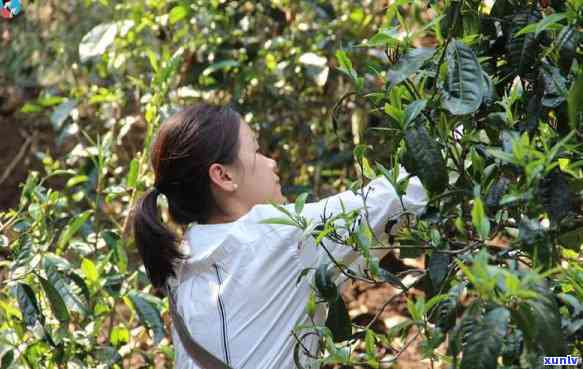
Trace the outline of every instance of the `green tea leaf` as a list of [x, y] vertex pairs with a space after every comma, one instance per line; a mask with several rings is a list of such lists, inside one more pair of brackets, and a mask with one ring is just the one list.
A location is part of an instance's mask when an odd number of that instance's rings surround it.
[[298, 214], [300, 214], [303, 210], [306, 199], [309, 194], [309, 193], [305, 192], [307, 193], [303, 193], [297, 197], [294, 205], [295, 211]]
[[571, 69], [572, 63], [576, 56], [576, 51], [578, 43], [582, 36], [581, 36], [580, 32], [577, 31], [575, 26], [571, 25], [563, 28], [555, 41], [556, 46], [559, 51], [559, 64], [563, 73], [568, 74]]
[[407, 106], [405, 113], [405, 118], [404, 125], [405, 129], [409, 123], [413, 122], [418, 115], [425, 109], [427, 102], [426, 100], [415, 100]]
[[510, 313], [505, 307], [499, 307], [487, 313], [481, 321], [476, 322], [471, 329], [471, 333], [464, 335], [466, 339], [463, 345], [463, 351], [460, 369], [493, 369], [497, 368], [497, 359], [501, 352], [502, 342], [507, 333], [507, 329], [510, 319]]
[[502, 198], [506, 192], [510, 183], [509, 179], [505, 177], [500, 177], [490, 188], [486, 197], [485, 203], [488, 211], [496, 209], [500, 204]]
[[397, 277], [397, 276], [390, 272], [386, 270], [381, 268], [379, 271], [379, 276], [383, 281], [387, 282], [392, 285], [399, 288], [404, 291], [408, 289], [403, 283], [400, 278]]
[[91, 59], [101, 56], [113, 43], [118, 34], [125, 34], [134, 24], [134, 20], [123, 20], [123, 21], [100, 24], [92, 28], [88, 33], [84, 35], [79, 45], [79, 53], [80, 61], [83, 63]]
[[168, 20], [170, 24], [174, 24], [180, 21], [188, 16], [190, 8], [188, 6], [184, 5], [178, 5], [171, 9]]
[[514, 14], [511, 20], [511, 30], [512, 34], [508, 39], [506, 46], [508, 53], [507, 59], [509, 72], [513, 76], [518, 75], [524, 78], [533, 71], [538, 59], [537, 55], [540, 49], [536, 36], [532, 33], [517, 35], [518, 31], [530, 24], [537, 22], [541, 19], [540, 11], [528, 9], [529, 10], [522, 10]]
[[561, 171], [555, 170], [540, 180], [536, 192], [537, 198], [544, 208], [548, 213], [551, 220], [558, 223], [559, 222], [568, 215], [572, 208], [575, 198], [571, 192], [569, 185], [564, 175]]
[[129, 170], [127, 177], [127, 181], [126, 183], [128, 188], [133, 190], [136, 186], [139, 168], [139, 163], [138, 159], [134, 158], [130, 163]]
[[338, 50], [335, 55], [338, 62], [340, 66], [338, 69], [350, 77], [351, 79], [356, 80], [358, 76], [356, 71], [353, 68], [352, 62], [351, 61], [344, 50]]
[[63, 232], [60, 237], [58, 242], [57, 249], [62, 251], [68, 243], [76, 234], [84, 223], [88, 221], [93, 212], [92, 210], [86, 210], [77, 216], [72, 219]]
[[79, 184], [87, 182], [89, 179], [89, 177], [85, 175], [79, 175], [72, 177], [67, 181], [66, 186], [68, 188], [70, 188], [75, 186]]
[[411, 75], [417, 72], [422, 67], [424, 63], [432, 57], [436, 50], [433, 48], [412, 48], [404, 55], [400, 59], [398, 63], [387, 72], [387, 79], [390, 83], [390, 88], [392, 88], [405, 80]]
[[366, 352], [369, 354], [374, 354], [375, 350], [375, 335], [373, 331], [367, 328], [365, 338], [365, 342]]
[[382, 28], [373, 36], [368, 40], [366, 44], [372, 46], [380, 46], [384, 45], [391, 46], [395, 46], [399, 44], [399, 32], [398, 27], [393, 27], [391, 28]]
[[297, 223], [294, 221], [288, 218], [276, 217], [272, 217], [274, 218], [268, 218], [264, 219], [259, 222], [261, 224], [274, 224], [285, 225], [296, 226], [297, 228]]
[[235, 68], [240, 66], [240, 62], [235, 60], [223, 60], [212, 64], [203, 70], [202, 74], [203, 76], [207, 76], [219, 70], [228, 70], [232, 68]]
[[69, 311], [72, 310], [76, 311], [80, 313], [87, 314], [88, 310], [81, 297], [75, 293], [70, 285], [70, 281], [63, 273], [56, 269], [56, 267], [51, 264], [45, 264], [45, 270], [49, 283], [53, 286], [64, 301]]
[[314, 275], [314, 283], [317, 290], [320, 296], [330, 302], [333, 302], [339, 298], [339, 293], [337, 287], [334, 282], [332, 278], [334, 271], [334, 267], [327, 263], [322, 263], [317, 269]]
[[62, 323], [65, 323], [69, 321], [69, 313], [66, 305], [62, 297], [53, 285], [49, 281], [44, 278], [39, 276], [40, 281], [47, 296], [50, 303], [51, 309], [56, 318]]
[[443, 100], [443, 105], [451, 114], [458, 115], [469, 114], [474, 112], [478, 109], [482, 102], [485, 90], [483, 80], [483, 72], [479, 62], [473, 50], [458, 40], [453, 40], [448, 46], [446, 53], [447, 69], [445, 91], [445, 96]]
[[540, 288], [537, 292], [541, 293], [542, 298], [538, 299], [532, 299], [522, 303], [513, 310], [513, 318], [517, 323], [518, 327], [522, 330], [529, 345], [536, 348], [541, 348], [546, 355], [563, 355], [566, 351], [564, 334], [561, 328], [561, 316], [557, 305], [554, 301], [554, 296], [550, 296], [548, 291], [544, 291]]
[[118, 267], [120, 272], [127, 272], [128, 258], [124, 242], [117, 233], [111, 230], [107, 230], [102, 232], [102, 236], [107, 245], [113, 252], [113, 258]]
[[51, 115], [50, 119], [52, 124], [55, 131], [58, 131], [62, 128], [63, 124], [78, 104], [73, 100], [67, 100], [58, 106], [57, 106], [54, 111]]
[[130, 333], [128, 329], [124, 326], [123, 325], [119, 325], [115, 327], [114, 327], [111, 332], [110, 339], [111, 344], [115, 346], [120, 346], [129, 342], [130, 338]]
[[532, 23], [526, 26], [520, 30], [515, 34], [515, 37], [531, 32], [535, 32], [535, 38], [542, 32], [551, 27], [556, 26], [557, 23], [561, 21], [567, 17], [567, 13], [556, 13], [545, 17], [541, 20], [536, 23]]
[[478, 196], [474, 200], [472, 211], [472, 222], [482, 240], [486, 240], [489, 238], [490, 228], [490, 222], [486, 215], [482, 200]]
[[83, 257], [81, 265], [81, 269], [87, 280], [91, 283], [95, 283], [98, 281], [99, 277], [99, 273], [95, 265], [90, 259], [84, 258]]
[[578, 252], [583, 245], [583, 226], [574, 230], [564, 233], [559, 236], [559, 242], [566, 247]]
[[154, 341], [157, 345], [165, 336], [164, 327], [159, 310], [149, 296], [137, 291], [130, 291], [128, 295], [142, 323], [149, 328], [153, 330], [154, 334]]
[[16, 292], [18, 304], [24, 321], [26, 326], [30, 327], [34, 326], [37, 321], [43, 322], [44, 318], [38, 306], [37, 300], [34, 292], [31, 287], [27, 284], [23, 283], [18, 283], [16, 287]]
[[567, 80], [562, 75], [559, 68], [544, 63], [541, 69], [544, 85], [544, 94], [542, 100], [542, 105], [551, 108], [555, 108], [565, 101], [567, 96]]
[[327, 319], [325, 324], [331, 331], [333, 336], [334, 342], [342, 342], [348, 339], [352, 336], [352, 327], [351, 320], [344, 302], [340, 295], [336, 300], [329, 302], [329, 309]]
[[581, 103], [583, 100], [583, 68], [580, 68], [575, 81], [572, 85], [567, 98], [568, 106], [569, 124], [573, 130], [583, 126], [583, 104]]
[[434, 251], [431, 256], [429, 260], [429, 274], [433, 287], [437, 291], [446, 277], [449, 270], [449, 264], [450, 258], [448, 254], [436, 252]]
[[438, 327], [445, 331], [450, 330], [455, 324], [457, 316], [456, 314], [459, 306], [459, 300], [461, 292], [465, 284], [461, 283], [451, 288], [447, 294], [447, 298], [437, 304], [436, 309], [435, 320]]
[[409, 127], [405, 132], [404, 138], [407, 149], [407, 153], [411, 158], [414, 164], [414, 168], [407, 168], [407, 170], [412, 169], [412, 174], [418, 176], [424, 186], [431, 192], [435, 194], [443, 192], [448, 183], [448, 175], [445, 161], [442, 155], [439, 143], [433, 138], [429, 134], [424, 126], [422, 125], [416, 127]]
[[2, 359], [0, 363], [0, 369], [7, 369], [10, 367], [14, 360], [14, 350], [8, 350], [2, 355]]

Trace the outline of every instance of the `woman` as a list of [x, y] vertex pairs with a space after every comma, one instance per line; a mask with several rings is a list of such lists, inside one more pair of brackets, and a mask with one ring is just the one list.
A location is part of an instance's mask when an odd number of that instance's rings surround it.
[[[141, 200], [136, 209], [134, 223], [135, 239], [149, 277], [154, 287], [161, 288], [168, 284], [177, 314], [173, 314], [172, 336], [176, 351], [176, 366], [181, 369], [221, 367], [220, 362], [237, 369], [295, 369], [292, 352], [295, 341], [290, 333], [296, 325], [310, 323], [305, 307], [310, 291], [310, 278], [304, 278], [296, 285], [297, 277], [303, 269], [316, 266], [329, 259], [322, 247], [316, 247], [313, 237], [301, 241], [303, 230], [287, 225], [259, 223], [264, 219], [285, 216], [268, 202], [283, 204], [287, 201], [282, 194], [275, 161], [261, 153], [254, 133], [237, 112], [228, 107], [202, 104], [186, 108], [173, 116], [160, 127], [152, 146], [152, 162], [155, 173], [155, 187]], [[379, 238], [388, 220], [399, 215], [402, 205], [390, 183], [383, 177], [378, 177], [365, 187], [369, 224]], [[346, 191], [318, 202], [306, 204], [301, 215], [315, 222], [321, 221], [321, 217], [357, 209], [364, 213], [362, 198]], [[412, 178], [402, 203], [408, 211], [419, 213], [426, 203], [425, 193], [417, 178]], [[159, 193], [167, 198], [170, 216], [177, 224], [190, 225], [181, 241], [161, 221], [156, 207]], [[325, 244], [335, 258], [348, 265], [363, 261], [350, 248], [325, 240]], [[326, 313], [322, 303], [316, 313], [315, 323], [323, 326]], [[317, 350], [317, 338], [311, 335], [304, 343], [314, 354]], [[387, 251], [375, 250], [377, 256], [382, 257]], [[294, 206], [282, 205], [293, 213]], [[301, 357], [305, 365], [310, 365], [307, 358]]]

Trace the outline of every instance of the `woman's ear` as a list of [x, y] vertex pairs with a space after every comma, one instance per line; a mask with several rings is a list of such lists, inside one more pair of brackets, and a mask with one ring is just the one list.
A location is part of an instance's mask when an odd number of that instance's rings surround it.
[[228, 168], [222, 164], [214, 163], [209, 167], [209, 175], [210, 181], [224, 191], [228, 192], [232, 192], [236, 188], [234, 178], [232, 174], [232, 169]]

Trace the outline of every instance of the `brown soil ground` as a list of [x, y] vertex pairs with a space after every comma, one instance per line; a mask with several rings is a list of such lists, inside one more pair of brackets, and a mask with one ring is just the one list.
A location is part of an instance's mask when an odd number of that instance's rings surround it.
[[21, 155], [20, 163], [16, 162], [19, 151], [21, 151], [26, 140], [22, 132], [18, 130], [17, 124], [8, 120], [0, 115], [0, 181], [0, 211], [9, 209], [16, 206], [19, 195], [19, 184], [25, 180], [30, 159], [26, 153]]
[[33, 154], [36, 152], [54, 152], [54, 135], [50, 126], [46, 121], [42, 124], [29, 117], [25, 118], [17, 115], [8, 116], [0, 114], [0, 212], [17, 206], [20, 195], [20, 184], [25, 181], [30, 171], [34, 170], [42, 172], [43, 166], [40, 159]]
[[[372, 286], [363, 282], [355, 282], [347, 285], [342, 292], [342, 296], [348, 308], [351, 317], [354, 323], [363, 326], [367, 325], [382, 308], [386, 301], [401, 291], [388, 285]], [[406, 341], [413, 341], [403, 352], [396, 363], [390, 364], [382, 364], [381, 368], [402, 369], [438, 369], [444, 366], [434, 362], [433, 368], [428, 359], [423, 360], [420, 351], [421, 339], [416, 336], [415, 330], [411, 330]], [[390, 328], [410, 317], [406, 307], [406, 296], [399, 296], [396, 300], [385, 308], [378, 319], [378, 323], [373, 324], [372, 329], [379, 333], [385, 332]], [[422, 258], [416, 259], [408, 259], [405, 264], [390, 254], [380, 262], [383, 267], [395, 273], [399, 272], [405, 269], [424, 267]], [[390, 352], [378, 350], [380, 355], [387, 355], [386, 359], [398, 352], [405, 342], [396, 342], [394, 346], [395, 351]], [[414, 288], [409, 291], [409, 297], [420, 296], [422, 292]], [[349, 369], [345, 366], [326, 366], [325, 369]]]

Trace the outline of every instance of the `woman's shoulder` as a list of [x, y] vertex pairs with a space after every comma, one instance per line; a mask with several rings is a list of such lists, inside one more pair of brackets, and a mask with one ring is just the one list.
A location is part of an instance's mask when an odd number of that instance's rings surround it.
[[256, 206], [246, 214], [234, 222], [214, 224], [191, 224], [184, 234], [181, 248], [186, 256], [185, 264], [202, 268], [207, 268], [215, 263], [234, 258], [251, 245], [264, 243], [269, 239], [282, 232], [276, 229], [262, 221], [274, 214], [260, 206]]
[[279, 204], [275, 205], [271, 204], [256, 204], [241, 220], [239, 227], [240, 232], [248, 233], [254, 237], [258, 237], [260, 241], [268, 238], [279, 239], [287, 239], [294, 236], [301, 230], [291, 219], [296, 216], [294, 208], [294, 204]]

